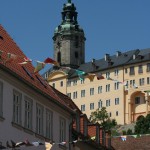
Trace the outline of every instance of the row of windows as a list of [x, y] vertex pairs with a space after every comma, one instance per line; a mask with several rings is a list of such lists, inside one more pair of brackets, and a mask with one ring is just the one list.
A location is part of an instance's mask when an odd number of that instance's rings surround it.
[[[135, 104], [141, 104], [142, 103], [142, 99], [139, 97], [135, 97]], [[109, 99], [105, 101], [105, 106], [107, 107], [111, 106], [111, 100]], [[105, 107], [103, 105], [103, 101], [100, 100], [98, 103], [98, 108], [100, 108]], [[115, 102], [114, 100], [115, 104], [115, 105], [119, 105], [120, 101], [120, 99], [119, 98], [115, 98]], [[90, 110], [94, 110], [95, 108], [94, 107], [94, 103], [90, 103]], [[85, 104], [84, 104], [82, 105], [81, 106], [81, 111], [85, 111]]]
[[[129, 85], [135, 87], [133, 88], [137, 88], [138, 87], [135, 82], [135, 80], [128, 80], [130, 81], [126, 81], [126, 86], [128, 89]], [[141, 86], [145, 84], [145, 78], [140, 78], [139, 81], [139, 86]], [[114, 85], [114, 90], [119, 90], [119, 88], [120, 82], [115, 82]], [[103, 91], [103, 87], [102, 86], [98, 86], [98, 94], [102, 93]], [[77, 99], [78, 95], [77, 91], [73, 92], [73, 98], [72, 96], [73, 99]], [[86, 91], [85, 90], [81, 90], [81, 98], [84, 97], [85, 97], [86, 93]], [[91, 96], [95, 94], [94, 88], [90, 88], [90, 94]], [[106, 92], [110, 92], [110, 84], [107, 84], [106, 87]], [[147, 84], [150, 84], [150, 77], [147, 77], [146, 80]], [[71, 98], [71, 94], [71, 93], [66, 94]]]
[[[35, 118], [36, 124], [36, 131], [35, 131], [37, 134], [44, 135], [44, 129], [45, 131], [45, 136], [48, 138], [52, 139], [53, 137], [53, 122], [54, 124], [53, 117], [53, 112], [50, 110], [46, 108], [44, 108], [44, 106], [38, 103], [34, 104], [36, 105], [34, 106], [33, 101], [33, 100], [26, 96], [24, 96], [24, 100], [21, 93], [15, 90], [13, 90], [13, 112], [13, 120], [12, 120], [16, 125], [23, 126], [21, 125], [25, 126], [23, 127], [32, 131], [33, 129], [33, 121], [34, 119]], [[66, 137], [66, 121], [64, 118], [60, 117], [59, 127], [60, 141], [65, 141]], [[3, 84], [4, 83], [0, 82], [0, 117], [3, 117], [3, 113], [2, 115], [3, 109], [2, 105], [3, 99]], [[35, 112], [32, 111], [35, 110], [36, 112], [36, 116], [34, 117], [33, 114], [35, 114]], [[35, 108], [34, 110], [33, 107]], [[23, 120], [24, 122], [22, 122]], [[22, 124], [24, 123], [24, 125]]]
[[[133, 66], [132, 65], [129, 69], [129, 74], [131, 75], [135, 75], [135, 67]], [[143, 73], [143, 65], [139, 65], [138, 68], [138, 73], [141, 74]], [[147, 66], [145, 71], [148, 72], [150, 72], [150, 63], [147, 63]], [[125, 73], [127, 74], [128, 73], [128, 69], [126, 67], [125, 69]]]
[[[150, 77], [146, 77], [148, 78], [140, 78], [139, 81], [139, 86], [142, 86], [146, 84], [150, 84]], [[134, 86], [136, 89], [138, 87], [135, 82], [135, 80], [131, 80], [129, 81], [126, 82], [127, 89], [129, 85], [132, 86]], [[145, 84], [145, 82], [146, 82], [146, 83]]]
[[[68, 79], [67, 85], [68, 87], [71, 86], [71, 83], [74, 83], [72, 84], [73, 86], [77, 85], [77, 81], [79, 80], [75, 79], [73, 81], [69, 80]], [[129, 74], [131, 75], [135, 75], [135, 68], [136, 67], [132, 66], [129, 68]], [[139, 65], [138, 68], [138, 72], [139, 74], [143, 73], [143, 65]], [[119, 69], [115, 69], [114, 72], [114, 76], [118, 76], [119, 74]], [[147, 65], [146, 72], [150, 72], [150, 63], [147, 63]], [[110, 77], [110, 72], [109, 71], [105, 73], [106, 79]], [[125, 72], [127, 75], [128, 71], [128, 68], [125, 68]], [[84, 78], [82, 81], [81, 79], [81, 84], [85, 83], [84, 82]]]
[[[98, 108], [100, 108], [105, 107], [103, 105], [103, 101], [100, 100], [98, 103]], [[110, 99], [108, 100], [106, 100], [105, 106], [108, 107], [111, 105], [110, 101], [111, 103]], [[120, 98], [115, 98], [115, 105], [119, 105], [120, 100], [118, 99]], [[94, 107], [94, 103], [90, 103], [90, 110], [96, 109]], [[85, 104], [83, 105], [81, 105], [81, 111], [85, 111]]]

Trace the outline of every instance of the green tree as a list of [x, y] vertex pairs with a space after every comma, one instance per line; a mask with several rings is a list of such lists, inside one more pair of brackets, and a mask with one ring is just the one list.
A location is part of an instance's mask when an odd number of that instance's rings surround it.
[[150, 115], [149, 113], [146, 117], [143, 116], [142, 115], [136, 123], [135, 128], [135, 133], [138, 134], [145, 134], [150, 133]]
[[108, 115], [107, 111], [105, 107], [103, 107], [100, 109], [95, 110], [97, 111], [91, 112], [90, 118], [90, 122], [91, 121], [94, 123], [98, 122], [101, 126], [104, 126], [102, 127], [106, 130], [110, 130], [112, 128], [117, 125], [117, 123], [115, 119], [113, 119], [111, 120]]

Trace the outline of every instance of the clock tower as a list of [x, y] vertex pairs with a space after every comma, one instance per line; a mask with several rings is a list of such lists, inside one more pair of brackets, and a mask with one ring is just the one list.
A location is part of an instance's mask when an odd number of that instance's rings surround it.
[[72, 2], [70, 1], [72, 0], [68, 0], [68, 1], [65, 5], [64, 3], [62, 14], [62, 21], [60, 25], [55, 29], [53, 38], [54, 44], [54, 59], [59, 62], [61, 66], [66, 66], [74, 68], [78, 68], [81, 64], [85, 63], [85, 38], [83, 29], [79, 26], [77, 19], [78, 12], [77, 14], [76, 9], [76, 8]]

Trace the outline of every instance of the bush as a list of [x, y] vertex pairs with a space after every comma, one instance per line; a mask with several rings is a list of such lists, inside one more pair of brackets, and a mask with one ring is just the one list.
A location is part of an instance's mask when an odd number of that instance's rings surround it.
[[124, 129], [122, 132], [123, 135], [127, 135], [126, 131]]
[[127, 131], [127, 135], [132, 135], [133, 134], [131, 129], [128, 129]]

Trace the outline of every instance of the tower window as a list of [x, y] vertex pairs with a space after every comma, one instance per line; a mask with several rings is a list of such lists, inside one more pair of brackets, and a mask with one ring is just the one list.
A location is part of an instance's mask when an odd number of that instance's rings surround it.
[[75, 36], [75, 47], [78, 48], [79, 46], [79, 37], [77, 36]]
[[78, 52], [76, 50], [75, 54], [75, 58], [78, 58]]
[[57, 60], [61, 65], [61, 52], [58, 52]]

